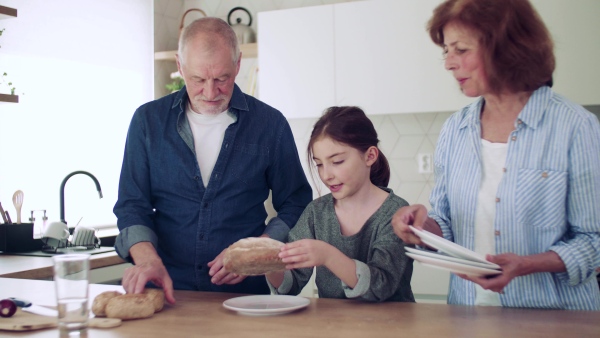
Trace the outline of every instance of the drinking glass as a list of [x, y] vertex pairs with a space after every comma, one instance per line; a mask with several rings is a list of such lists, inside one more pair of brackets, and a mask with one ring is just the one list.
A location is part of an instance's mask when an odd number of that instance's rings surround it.
[[54, 279], [58, 308], [58, 322], [60, 331], [85, 331], [87, 328], [89, 315], [88, 300], [89, 272], [89, 261], [90, 255], [86, 254], [66, 254], [53, 256], [54, 266]]

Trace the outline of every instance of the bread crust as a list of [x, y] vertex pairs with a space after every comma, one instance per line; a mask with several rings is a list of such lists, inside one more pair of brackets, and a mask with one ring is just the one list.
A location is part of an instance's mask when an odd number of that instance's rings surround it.
[[123, 320], [145, 318], [152, 316], [154, 313], [162, 310], [164, 306], [164, 291], [161, 289], [146, 288], [142, 294], [123, 294], [117, 291], [107, 291], [100, 294], [94, 299], [92, 306], [92, 312], [98, 317], [118, 318]]
[[150, 299], [154, 306], [154, 312], [158, 312], [162, 310], [164, 305], [165, 296], [164, 295], [164, 291], [161, 289], [150, 288], [146, 288], [143, 293], [144, 294]]
[[95, 297], [92, 306], [92, 311], [96, 317], [106, 317], [105, 309], [107, 304], [109, 300], [115, 297], [122, 295], [122, 293], [117, 291], [108, 291], [104, 292]]
[[242, 239], [229, 246], [224, 255], [223, 262], [225, 269], [230, 272], [245, 276], [263, 275], [269, 272], [285, 270], [285, 264], [278, 255], [285, 243], [266, 237], [253, 237]]
[[105, 311], [108, 318], [118, 318], [123, 320], [138, 319], [151, 317], [154, 313], [154, 305], [151, 299], [145, 294], [127, 294], [115, 297], [114, 297], [109, 300], [106, 306]]

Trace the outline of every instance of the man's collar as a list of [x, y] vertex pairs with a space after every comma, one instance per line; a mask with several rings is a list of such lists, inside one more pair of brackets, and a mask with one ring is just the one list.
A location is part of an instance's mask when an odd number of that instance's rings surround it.
[[245, 95], [244, 94], [238, 86], [237, 84], [234, 84], [234, 88], [229, 107], [232, 108], [236, 109], [240, 111], [247, 111], [249, 110]]

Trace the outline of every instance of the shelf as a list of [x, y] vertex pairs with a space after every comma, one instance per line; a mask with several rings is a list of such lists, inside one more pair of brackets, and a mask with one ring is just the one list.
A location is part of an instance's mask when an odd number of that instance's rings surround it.
[[18, 95], [14, 95], [0, 94], [0, 102], [17, 103], [18, 103], [19, 99], [19, 97]]
[[12, 8], [0, 5], [0, 19], [4, 19], [13, 18], [17, 17], [17, 9]]
[[[253, 43], [249, 44], [240, 44], [240, 50], [242, 53], [242, 58], [256, 58], [258, 53], [257, 50], [257, 43]], [[171, 51], [163, 51], [155, 52], [155, 56], [154, 59], [157, 61], [175, 61], [175, 54], [177, 53], [176, 49]]]

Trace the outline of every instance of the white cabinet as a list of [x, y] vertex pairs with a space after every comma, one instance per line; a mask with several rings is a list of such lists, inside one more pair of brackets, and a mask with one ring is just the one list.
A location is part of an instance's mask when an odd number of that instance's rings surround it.
[[313, 117], [320, 116], [324, 109], [334, 104], [334, 65], [333, 4], [324, 6], [308, 7], [286, 10], [263, 12], [259, 12], [258, 17], [259, 27], [258, 31], [259, 79], [259, 98], [263, 101], [279, 110], [288, 118]]
[[[369, 114], [385, 114], [456, 111], [474, 100], [462, 94], [451, 73], [445, 70], [441, 48], [433, 44], [426, 30], [426, 24], [440, 0], [370, 0], [259, 13], [259, 82], [261, 99], [279, 109], [289, 118], [318, 118], [324, 109], [333, 105], [359, 105]], [[532, 0], [554, 38], [557, 64], [554, 80], [554, 90], [577, 103], [587, 105], [600, 104], [600, 87], [596, 84], [600, 76], [600, 68], [595, 65], [600, 56], [600, 40], [597, 33], [600, 29], [600, 21], [596, 17], [600, 10], [600, 0], [578, 0], [571, 2], [560, 0]]]
[[454, 111], [473, 101], [461, 94], [451, 75], [444, 70], [441, 49], [431, 42], [425, 31], [425, 25], [438, 0], [373, 0], [259, 13], [259, 87], [260, 99], [280, 110], [288, 118], [310, 118], [319, 117], [324, 109], [333, 105], [359, 105], [369, 114], [379, 114]]
[[426, 30], [426, 24], [439, 0], [374, 0], [339, 4], [335, 6], [334, 26], [336, 66], [336, 103], [340, 105], [359, 105], [369, 114], [415, 113], [422, 112], [456, 111], [474, 100], [462, 95], [454, 78], [444, 68], [441, 48], [433, 44]]

